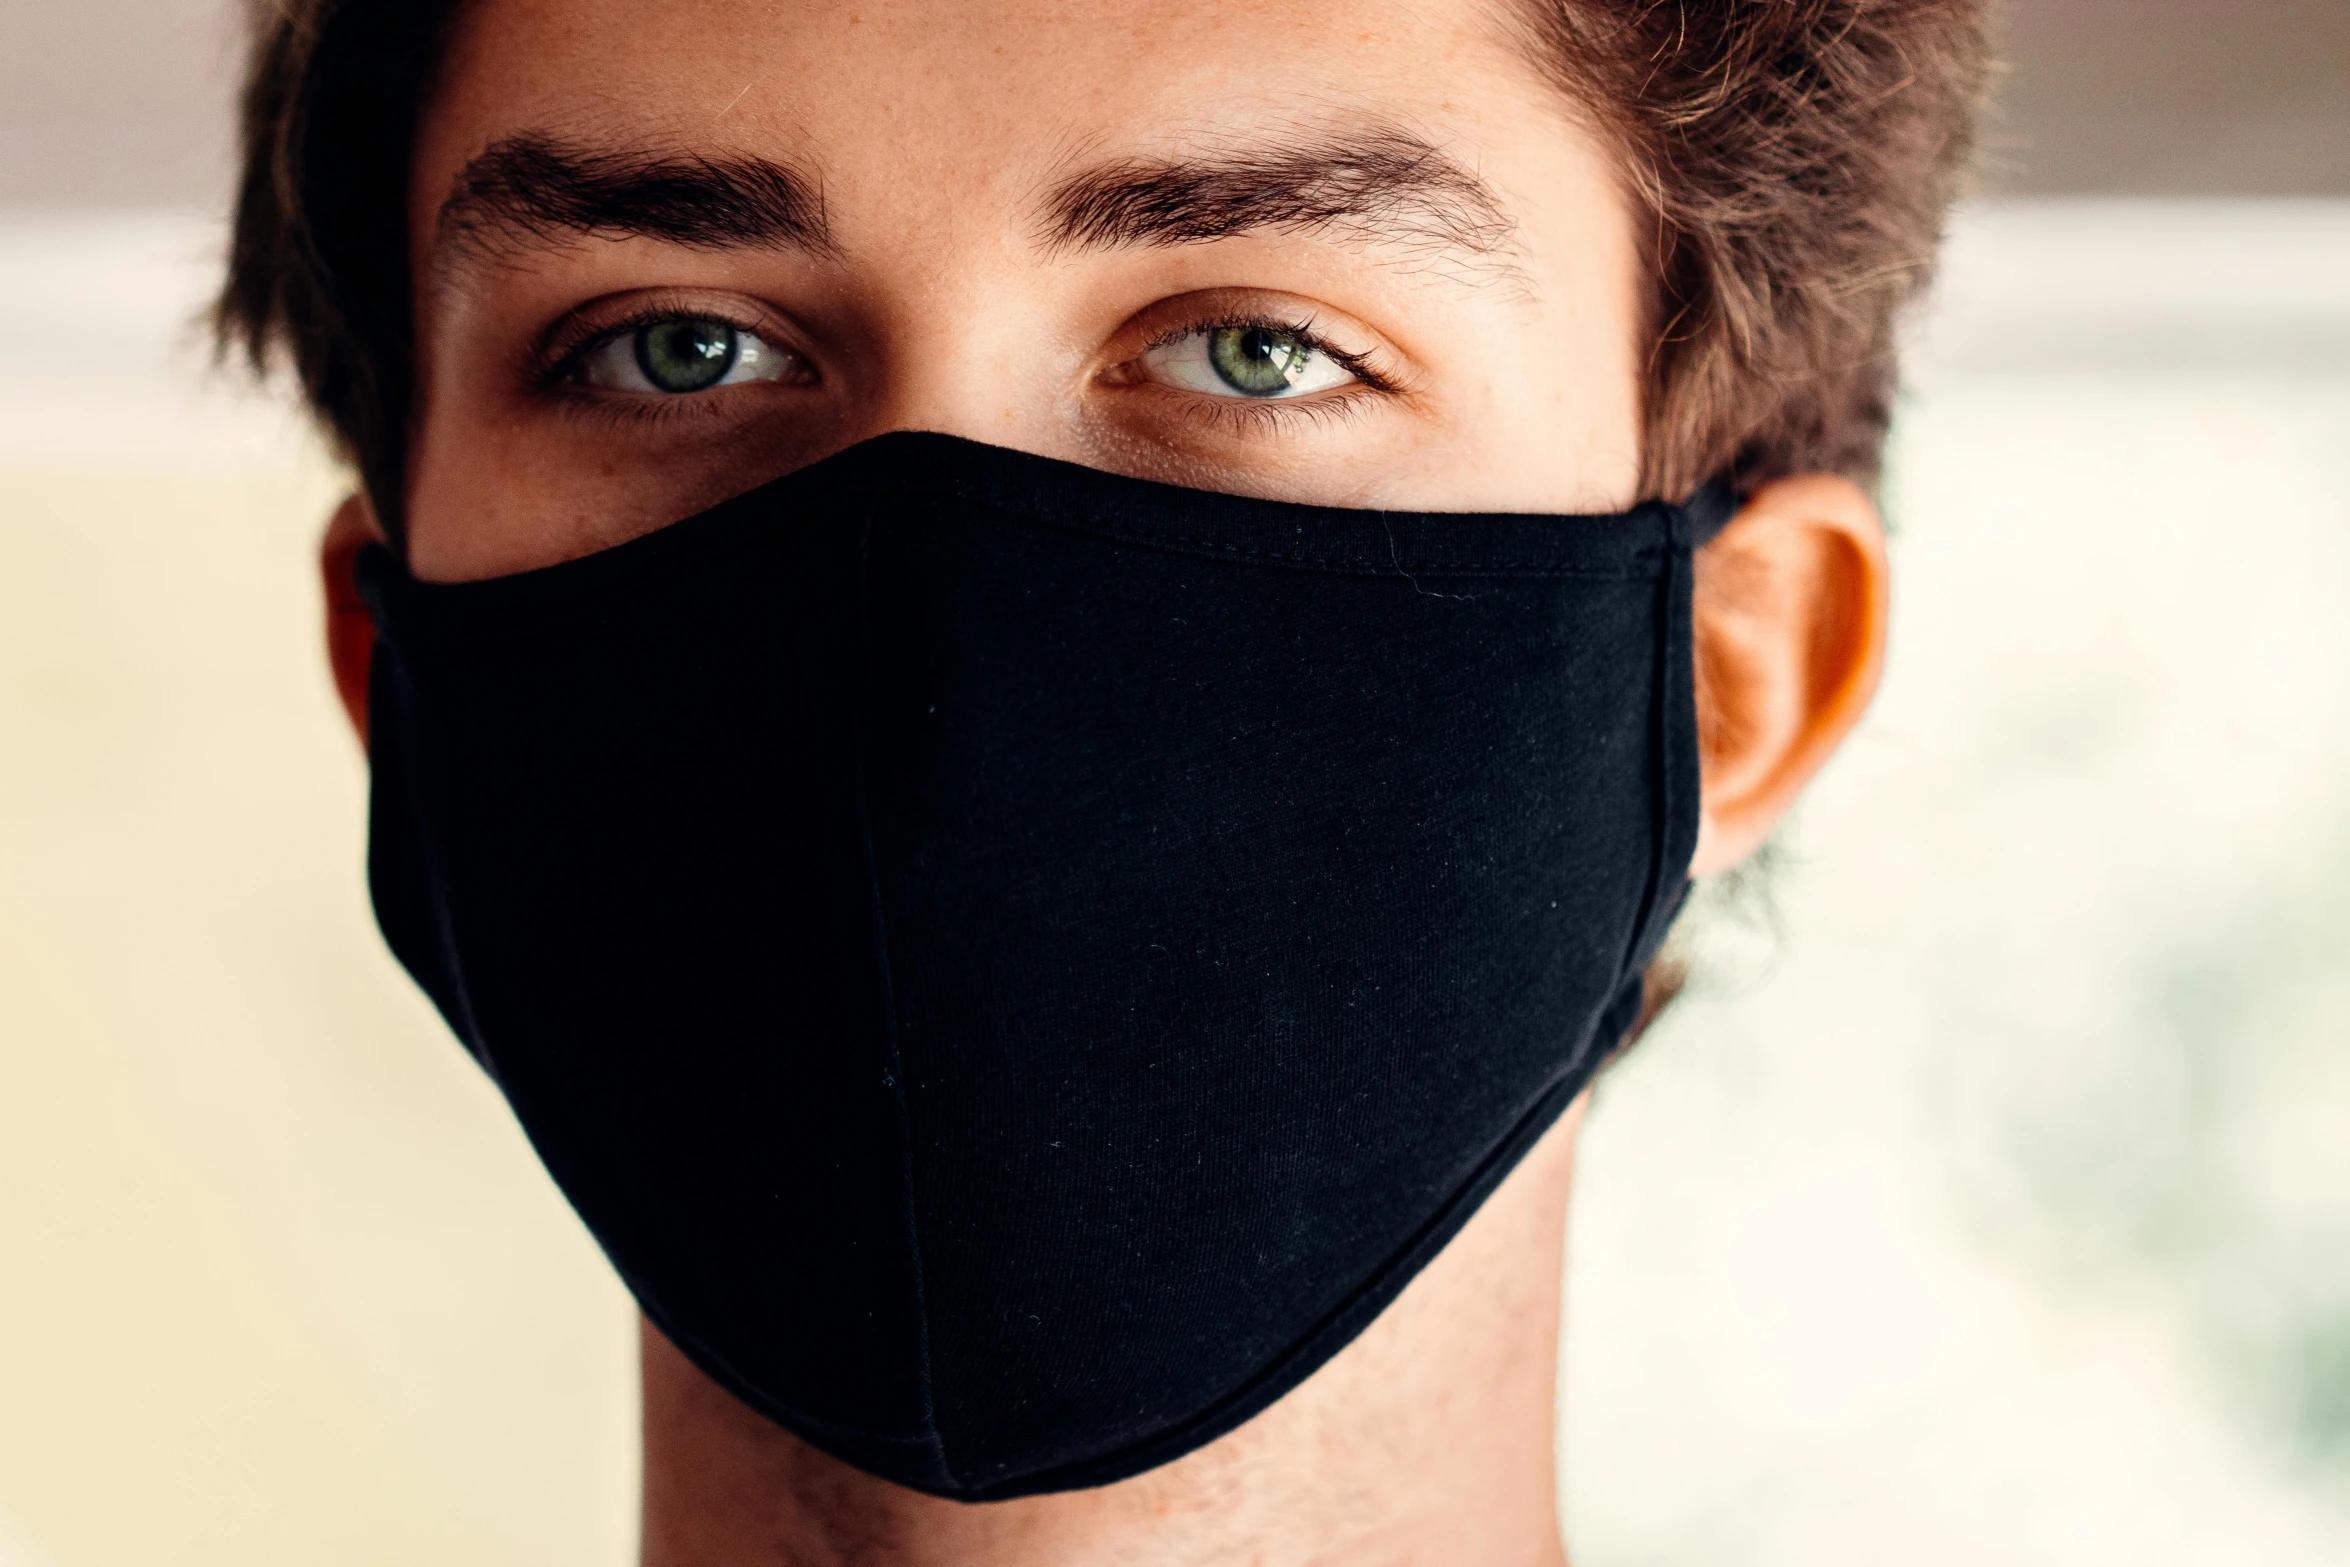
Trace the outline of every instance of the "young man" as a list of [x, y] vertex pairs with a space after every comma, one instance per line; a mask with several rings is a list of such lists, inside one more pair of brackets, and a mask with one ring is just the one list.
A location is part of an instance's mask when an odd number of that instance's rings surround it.
[[1860, 714], [1884, 646], [1885, 558], [1869, 494], [1887, 414], [1892, 316], [1923, 280], [1983, 66], [1983, 18], [1968, 0], [1531, 1], [854, 0], [773, 7], [718, 0], [306, 0], [268, 13], [248, 107], [248, 172], [222, 321], [261, 358], [282, 349], [363, 481], [325, 541], [335, 669], [377, 768], [371, 879], [386, 935], [489, 1071], [644, 1307], [647, 1563], [1558, 1563], [1551, 1434], [1564, 1203], [1586, 1085], [1660, 987], [1643, 981], [1685, 885], [1751, 853]]

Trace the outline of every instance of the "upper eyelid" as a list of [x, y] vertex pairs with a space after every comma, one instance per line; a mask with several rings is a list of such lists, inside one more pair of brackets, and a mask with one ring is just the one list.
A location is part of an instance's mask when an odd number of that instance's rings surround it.
[[[711, 319], [754, 337], [773, 352], [808, 365], [811, 357], [778, 324], [774, 311], [726, 306], [732, 302], [658, 298], [628, 306], [609, 319], [593, 321], [597, 302], [579, 308], [549, 329], [532, 355], [534, 378], [549, 386], [571, 380], [587, 357], [635, 331], [664, 321]], [[1243, 307], [1207, 310], [1151, 334], [1133, 356], [1137, 358], [1193, 336], [1228, 328], [1262, 328], [1296, 336], [1346, 370], [1364, 388], [1385, 393], [1404, 390], [1409, 378], [1381, 364], [1378, 348], [1358, 352], [1335, 343], [1316, 311]]]
[[1186, 325], [1153, 334], [1140, 353], [1147, 354], [1186, 338], [1226, 328], [1261, 328], [1297, 336], [1344, 368], [1362, 386], [1374, 392], [1398, 393], [1408, 384], [1406, 380], [1375, 362], [1374, 352], [1358, 352], [1338, 347], [1311, 321], [1285, 317], [1273, 311], [1251, 312], [1244, 309], [1210, 315]]
[[1226, 329], [1266, 329], [1297, 337], [1343, 363], [1350, 363], [1365, 356], [1338, 347], [1318, 324], [1309, 319], [1301, 319], [1270, 311], [1258, 312], [1240, 310], [1214, 313], [1152, 334], [1145, 342], [1143, 352], [1149, 352], [1196, 335]]

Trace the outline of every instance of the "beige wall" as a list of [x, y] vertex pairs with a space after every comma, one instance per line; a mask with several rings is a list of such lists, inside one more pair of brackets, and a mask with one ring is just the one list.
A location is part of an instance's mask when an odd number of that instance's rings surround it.
[[0, 0], [0, 207], [220, 206], [229, 187], [230, 105], [237, 76], [236, 0]]
[[[2020, 0], [2012, 12], [2013, 61], [1993, 170], [2001, 187], [2034, 192], [2240, 193], [2350, 193], [2350, 5], [2341, 0]], [[0, 7], [0, 206], [217, 205], [228, 187], [228, 103], [236, 75], [233, 0], [10, 0]]]
[[2350, 4], [2342, 0], [2017, 0], [2009, 14], [2011, 74], [2004, 88], [2002, 121], [1993, 129], [1995, 174], [2005, 188], [2036, 193], [2082, 192], [2288, 194], [2350, 194]]

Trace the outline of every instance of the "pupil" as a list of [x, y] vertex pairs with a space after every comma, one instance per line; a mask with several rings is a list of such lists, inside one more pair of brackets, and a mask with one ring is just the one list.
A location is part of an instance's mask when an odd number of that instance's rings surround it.
[[660, 322], [638, 329], [635, 338], [635, 356], [640, 369], [651, 384], [662, 391], [683, 393], [701, 390], [720, 382], [739, 358], [737, 330], [721, 321], [698, 319]]
[[1210, 360], [1220, 379], [1240, 393], [1254, 397], [1273, 396], [1288, 390], [1303, 370], [1310, 350], [1303, 340], [1292, 334], [1262, 327], [1226, 327], [1212, 330], [1209, 342]]

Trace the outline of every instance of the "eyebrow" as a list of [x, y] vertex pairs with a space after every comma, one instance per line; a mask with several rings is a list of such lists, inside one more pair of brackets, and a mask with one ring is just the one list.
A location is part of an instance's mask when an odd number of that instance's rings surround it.
[[1047, 198], [1044, 240], [1050, 250], [1186, 245], [1262, 231], [1293, 233], [1333, 232], [1348, 239], [1454, 253], [1486, 261], [1508, 250], [1515, 228], [1490, 186], [1430, 143], [1401, 129], [1376, 127], [1275, 149], [1247, 149], [1195, 158], [1128, 159], [1081, 171], [1056, 186]]
[[584, 148], [534, 133], [498, 141], [464, 166], [440, 212], [435, 244], [475, 250], [502, 251], [517, 240], [547, 242], [566, 235], [608, 237], [645, 236], [699, 249], [746, 247], [797, 249], [826, 257], [835, 253], [819, 183], [792, 165], [753, 156], [660, 155]]
[[[1130, 158], [1090, 167], [1065, 178], [1046, 193], [1040, 237], [1048, 252], [1186, 245], [1257, 232], [1333, 233], [1346, 239], [1491, 263], [1509, 250], [1515, 229], [1490, 186], [1430, 143], [1398, 128], [1375, 127], [1274, 148], [1247, 148], [1195, 157]], [[585, 147], [537, 132], [497, 141], [465, 165], [440, 211], [435, 248], [492, 253], [568, 237], [649, 237], [700, 249], [781, 248], [837, 257], [819, 181], [793, 165], [750, 155], [669, 155]]]

